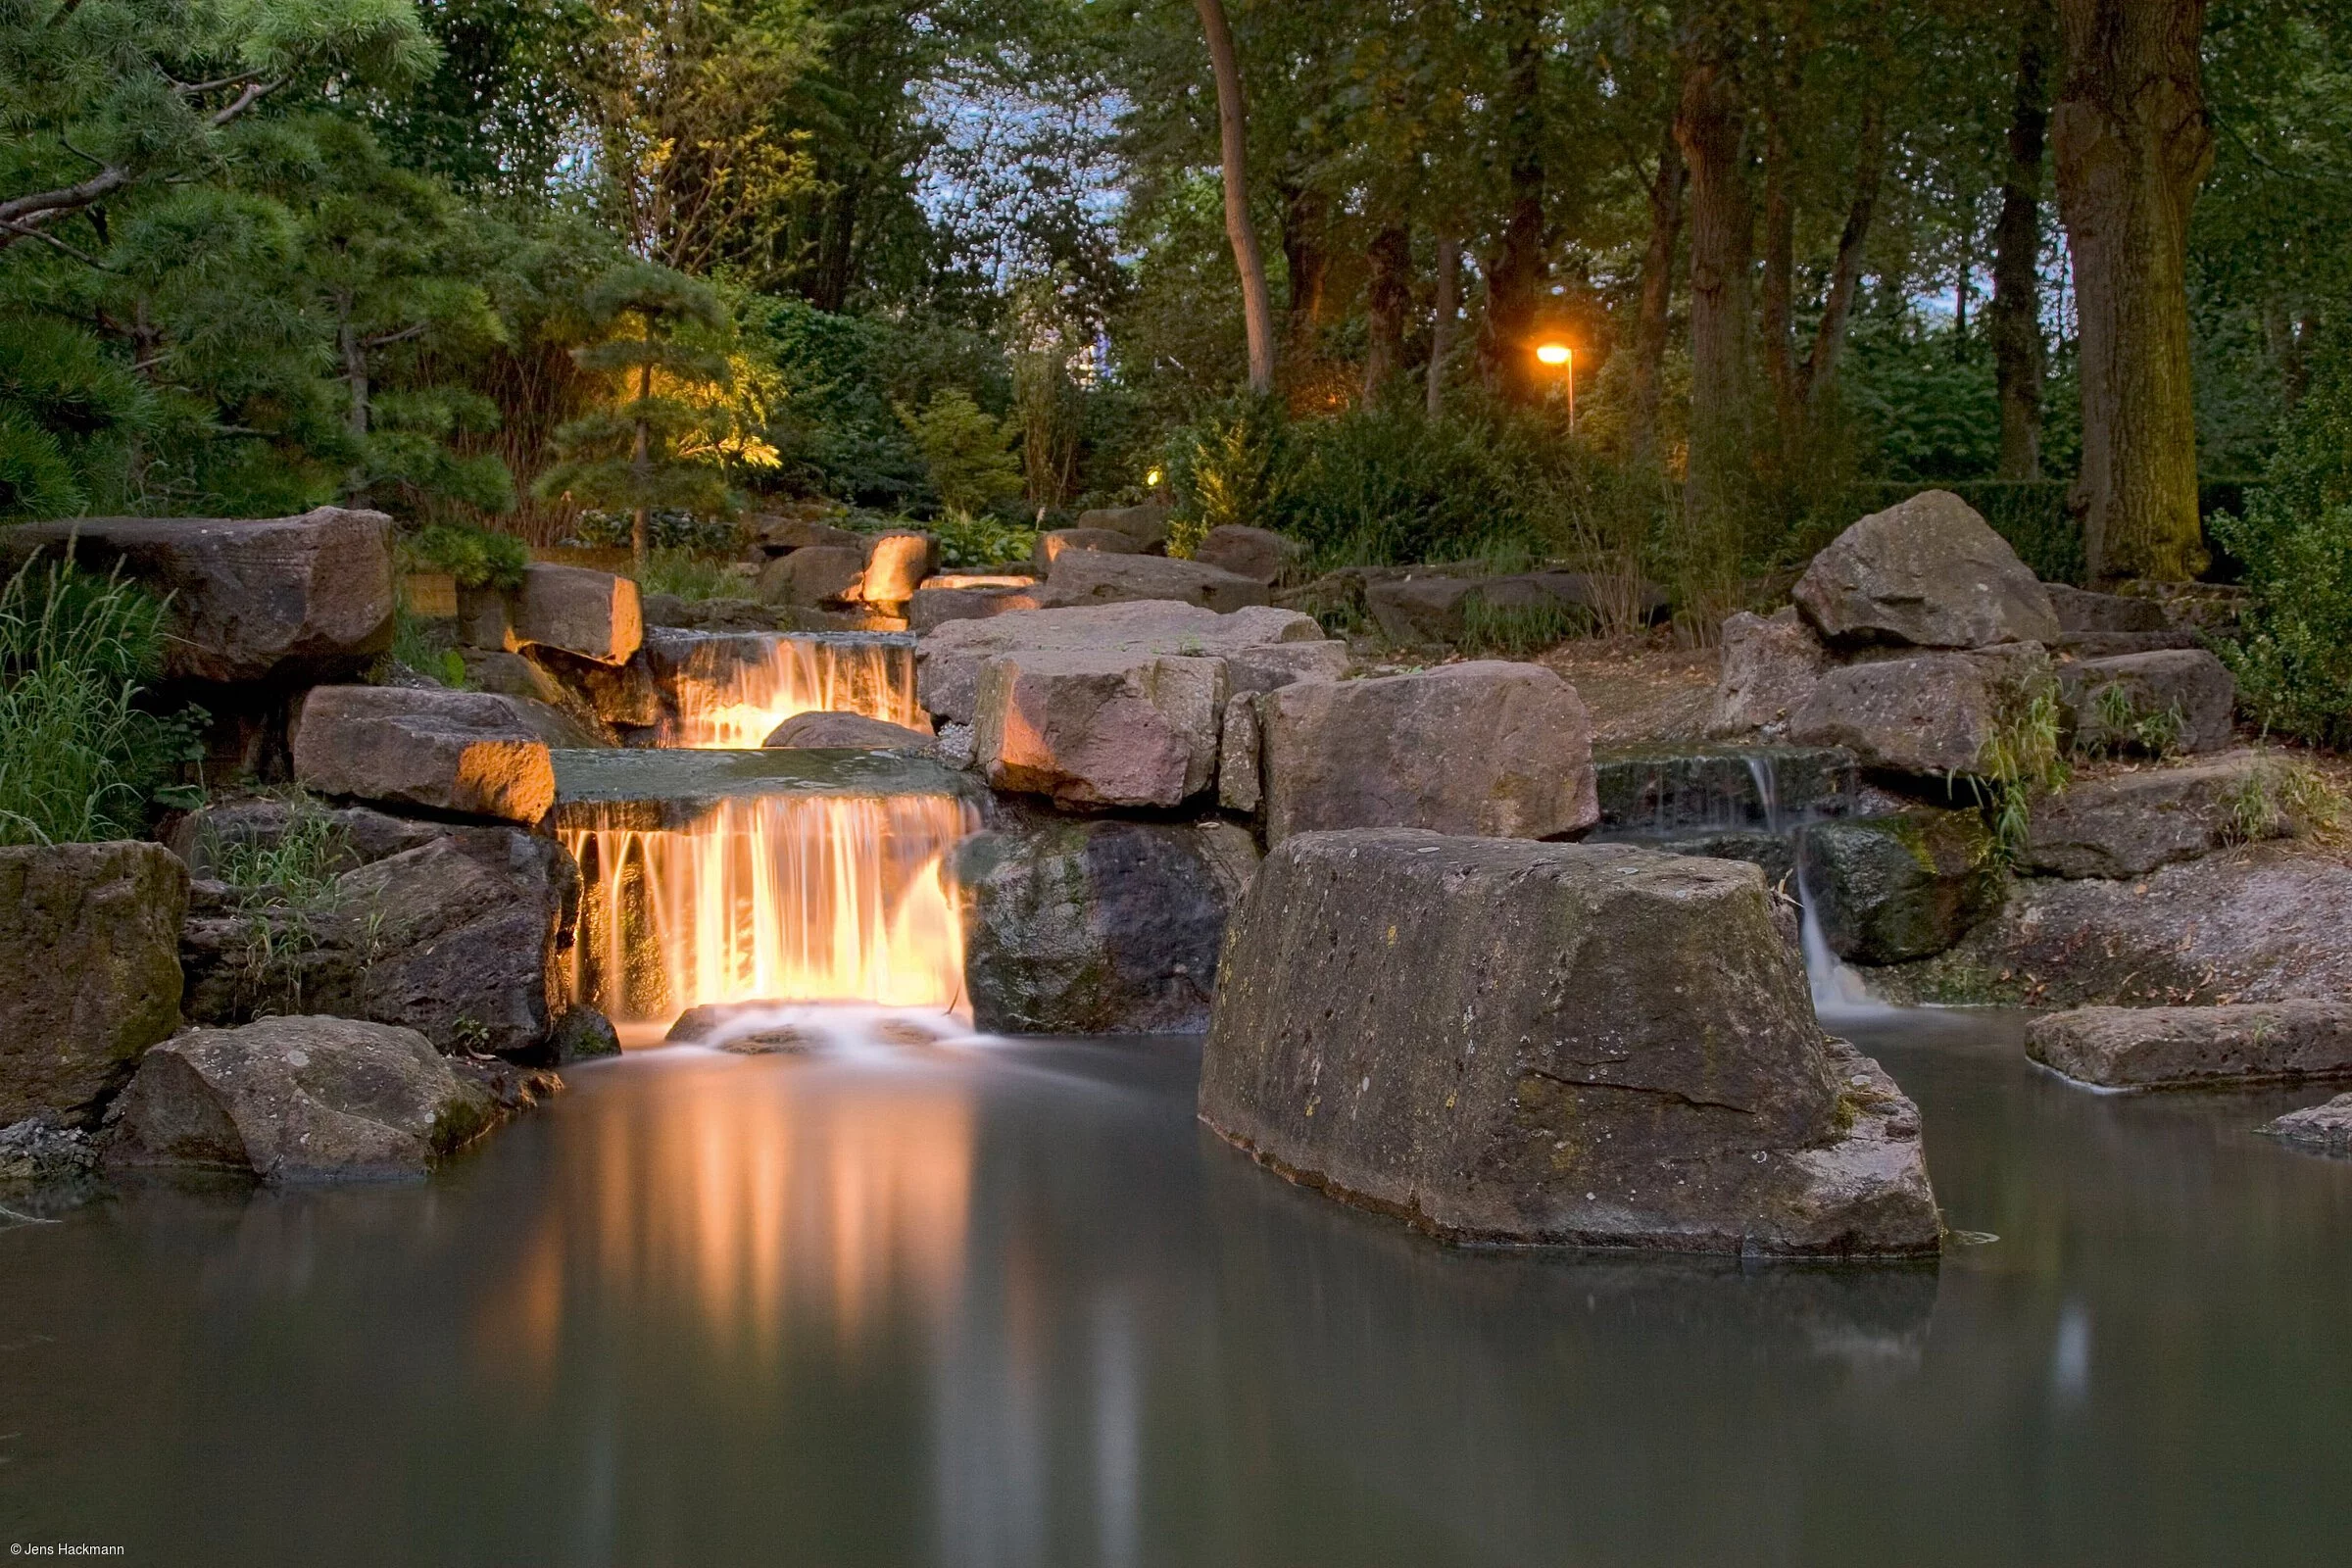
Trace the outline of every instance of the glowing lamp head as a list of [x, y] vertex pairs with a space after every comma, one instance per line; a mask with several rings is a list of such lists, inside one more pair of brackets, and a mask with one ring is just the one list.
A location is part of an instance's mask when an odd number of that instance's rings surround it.
[[1545, 342], [1537, 348], [1536, 355], [1540, 362], [1547, 366], [1557, 367], [1566, 365], [1570, 360], [1572, 351], [1567, 345], [1556, 342]]
[[1145, 476], [1147, 487], [1156, 489], [1161, 485], [1163, 478], [1163, 471], [1157, 467], [1152, 467]]

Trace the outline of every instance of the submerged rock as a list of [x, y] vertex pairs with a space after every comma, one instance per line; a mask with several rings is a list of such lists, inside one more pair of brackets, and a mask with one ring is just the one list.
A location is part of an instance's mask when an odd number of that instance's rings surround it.
[[1792, 599], [1815, 627], [1833, 644], [1891, 643], [1927, 648], [1973, 649], [2017, 642], [2055, 642], [2061, 626], [2048, 593], [2004, 539], [1957, 495], [1933, 489], [1857, 521], [1818, 554], [1793, 589]]
[[76, 1123], [94, 1118], [101, 1102], [127, 1078], [141, 1053], [179, 1026], [182, 978], [177, 949], [188, 899], [188, 876], [180, 861], [160, 844], [122, 842], [0, 847], [0, 1126], [39, 1115]]
[[1012, 822], [965, 841], [956, 858], [957, 878], [963, 892], [967, 992], [979, 1030], [1022, 1034], [1118, 1034], [1197, 1031], [1206, 1025], [1227, 922], [1254, 874], [1257, 853], [1248, 833], [1232, 824], [1043, 819]]
[[1897, 813], [1815, 824], [1801, 834], [1800, 857], [1806, 890], [1816, 908], [1825, 942], [1838, 956], [1852, 962], [1886, 964], [1926, 957], [1946, 951], [2002, 903], [2006, 878], [2004, 865], [1982, 816], [1976, 811], [1918, 809]]
[[545, 1057], [558, 1066], [570, 1065], [580, 1061], [617, 1057], [622, 1050], [615, 1028], [608, 1016], [596, 1007], [575, 1003], [564, 1010], [549, 1030]]
[[391, 645], [396, 599], [388, 515], [375, 512], [324, 507], [300, 515], [274, 518], [84, 518], [20, 524], [5, 530], [5, 556], [13, 563], [35, 549], [62, 550], [71, 538], [76, 561], [101, 574], [120, 566], [125, 575], [169, 598], [164, 672], [168, 678], [220, 682], [312, 682], [354, 677]]
[[2345, 1093], [2323, 1103], [2284, 1114], [2255, 1130], [2259, 1133], [2318, 1152], [2338, 1155], [2352, 1154], [2352, 1093]]
[[2291, 1001], [2266, 1004], [2181, 1007], [2088, 1007], [2038, 1017], [2028, 1026], [2026, 1046], [2028, 1055], [2072, 1079], [2102, 1087], [2149, 1089], [2352, 1076], [2352, 1003], [2337, 1001]]
[[313, 689], [303, 704], [291, 742], [296, 780], [318, 793], [535, 824], [555, 802], [555, 784], [549, 745], [516, 699], [485, 693], [362, 686], [329, 686]]
[[861, 714], [811, 710], [796, 714], [777, 725], [762, 741], [762, 749], [833, 749], [902, 751], [935, 755], [938, 741], [934, 735]]
[[1921, 1152], [1917, 1111], [1874, 1063], [1820, 1032], [1799, 964], [1778, 932], [1754, 868], [1618, 846], [1546, 845], [1389, 829], [1298, 835], [1273, 850], [1229, 936], [1199, 1095], [1202, 1121], [1282, 1174], [1456, 1241], [1832, 1256], [1932, 1254], [1942, 1234]]
[[0, 1192], [75, 1183], [90, 1175], [97, 1161], [96, 1146], [87, 1131], [35, 1117], [0, 1127]]
[[101, 1159], [108, 1170], [176, 1168], [243, 1173], [275, 1183], [415, 1177], [495, 1125], [505, 1112], [490, 1083], [463, 1071], [414, 1030], [333, 1017], [294, 1016], [264, 1019], [237, 1029], [192, 1029], [151, 1049], [107, 1117]]
[[1260, 707], [1267, 842], [1305, 831], [1352, 827], [1408, 826], [1444, 832], [1532, 838], [1581, 835], [1599, 820], [1588, 714], [1574, 688], [1544, 666], [1487, 660], [1379, 679], [1298, 682], [1265, 696]]

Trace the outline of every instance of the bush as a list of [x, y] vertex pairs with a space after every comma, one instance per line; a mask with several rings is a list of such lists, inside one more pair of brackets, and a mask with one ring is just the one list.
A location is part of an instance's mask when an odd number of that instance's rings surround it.
[[678, 547], [653, 550], [645, 569], [637, 579], [643, 592], [665, 594], [688, 600], [750, 597], [753, 588], [744, 569], [732, 563]]
[[516, 536], [443, 522], [421, 529], [403, 543], [402, 550], [403, 564], [411, 567], [448, 572], [462, 586], [471, 588], [492, 587], [508, 592], [519, 588], [529, 560], [528, 547]]
[[35, 557], [0, 587], [0, 844], [79, 842], [137, 836], [156, 804], [194, 805], [201, 798], [173, 785], [177, 764], [202, 760], [195, 736], [205, 716], [195, 708], [162, 716], [141, 706], [146, 684], [162, 668], [163, 603], [117, 575], [98, 577], [71, 565]]
[[971, 514], [949, 511], [927, 525], [940, 541], [940, 560], [943, 566], [968, 568], [1029, 562], [1036, 548], [1037, 530], [1010, 521], [996, 514]]
[[968, 513], [980, 512], [995, 502], [1022, 493], [1021, 464], [1010, 448], [1018, 429], [1012, 419], [1000, 419], [985, 413], [968, 394], [955, 387], [937, 391], [919, 413], [903, 403], [895, 406], [899, 417], [920, 450], [933, 487], [946, 507]]

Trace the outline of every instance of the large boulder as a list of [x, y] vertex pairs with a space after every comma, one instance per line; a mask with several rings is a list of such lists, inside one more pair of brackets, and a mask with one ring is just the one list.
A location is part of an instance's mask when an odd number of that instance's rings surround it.
[[513, 634], [517, 642], [555, 649], [605, 665], [624, 664], [642, 644], [644, 623], [637, 583], [629, 578], [582, 567], [535, 564], [526, 566], [523, 583], [514, 602]]
[[1042, 576], [1050, 572], [1053, 564], [1065, 552], [1088, 551], [1118, 555], [1143, 554], [1143, 547], [1128, 534], [1115, 530], [1097, 528], [1068, 528], [1044, 531], [1038, 534], [1031, 559], [1033, 569]]
[[1163, 601], [1053, 610], [1034, 610], [944, 624], [924, 636], [918, 648], [918, 694], [923, 709], [944, 719], [969, 724], [976, 713], [978, 672], [982, 662], [1002, 654], [1064, 650], [1146, 653], [1233, 660], [1301, 643], [1327, 644], [1305, 658], [1335, 660], [1344, 667], [1345, 645], [1329, 642], [1312, 616], [1258, 605], [1224, 615], [1199, 606]]
[[1150, 500], [1127, 508], [1095, 509], [1082, 512], [1075, 522], [1079, 528], [1116, 531], [1127, 535], [1142, 550], [1148, 552], [1163, 549], [1171, 532], [1172, 507], [1164, 501]]
[[2037, 798], [2032, 805], [2026, 857], [2033, 871], [2071, 878], [2126, 878], [2141, 876], [2165, 864], [2198, 858], [2234, 843], [2289, 835], [2294, 825], [2278, 799], [2285, 787], [2286, 763], [2257, 752], [2244, 752], [2183, 766], [2139, 770], [2075, 784], [2059, 794]]
[[555, 782], [549, 745], [516, 699], [486, 693], [365, 686], [329, 686], [313, 689], [304, 702], [292, 738], [296, 780], [321, 794], [535, 824], [554, 804]]
[[180, 861], [160, 844], [119, 841], [106, 843], [0, 847], [0, 1127], [36, 1116], [74, 1122], [92, 1121], [101, 1102], [124, 1082], [142, 1052], [179, 1026], [182, 978], [178, 957], [179, 933], [188, 899], [188, 876]]
[[2046, 1005], [2136, 1005], [2352, 997], [2352, 944], [2344, 940], [2344, 910], [2352, 908], [2352, 868], [2333, 855], [2295, 843], [2269, 843], [2164, 866], [2137, 880], [2031, 878], [2014, 882], [2003, 906], [1947, 954], [1873, 975], [1873, 990], [1889, 1001]]
[[1723, 623], [1719, 684], [1707, 733], [1726, 738], [1759, 733], [1772, 738], [1786, 734], [1831, 663], [1829, 652], [1793, 607], [1787, 607], [1768, 618], [1740, 611]]
[[1055, 558], [1042, 589], [1036, 591], [1041, 607], [1067, 608], [1139, 601], [1173, 601], [1196, 605], [1223, 613], [1270, 603], [1267, 585], [1199, 563], [1153, 556], [1109, 554], [1080, 550], [1064, 552]]
[[760, 572], [757, 585], [760, 599], [771, 604], [807, 608], [858, 602], [862, 592], [866, 562], [860, 545], [813, 545], [771, 560]]
[[1825, 671], [1788, 722], [1788, 738], [1800, 745], [1840, 747], [1852, 753], [1864, 768], [1931, 777], [1977, 773], [1984, 764], [1986, 749], [2022, 692], [2048, 669], [2046, 658], [2036, 645], [2015, 645], [1977, 653], [1942, 652], [1833, 667]]
[[115, 568], [171, 599], [164, 671], [169, 678], [222, 682], [338, 679], [357, 674], [390, 646], [396, 602], [388, 516], [376, 512], [322, 507], [302, 515], [268, 519], [87, 518], [21, 525], [7, 530], [0, 552], [13, 562], [35, 549], [62, 550], [70, 538], [77, 562], [102, 573]]
[[2077, 1081], [2107, 1088], [2155, 1089], [2352, 1076], [2352, 1001], [2292, 1001], [2236, 1005], [2134, 1007], [2093, 1006], [2038, 1017], [2029, 1024], [2025, 1043], [2029, 1056]]
[[187, 1016], [198, 1023], [227, 1025], [272, 1011], [318, 1011], [415, 1028], [445, 1052], [533, 1053], [547, 1037], [578, 907], [578, 873], [568, 854], [552, 840], [513, 829], [404, 821], [361, 808], [271, 815], [263, 802], [255, 809], [234, 808], [191, 848], [202, 870], [217, 870], [222, 841], [272, 847], [294, 826], [305, 833], [317, 861], [303, 887], [231, 885], [199, 879], [180, 946]]
[[111, 1171], [172, 1168], [245, 1173], [274, 1183], [421, 1177], [437, 1161], [494, 1126], [502, 1112], [496, 1096], [412, 1030], [335, 1017], [289, 1016], [264, 1019], [236, 1029], [193, 1029], [150, 1050], [108, 1116], [101, 1159]]
[[1649, 1248], [1749, 1254], [1902, 1255], [1935, 1253], [1941, 1234], [1919, 1142], [1918, 1112], [1874, 1063], [1821, 1034], [1799, 963], [1777, 930], [1755, 868], [1619, 846], [1544, 845], [1394, 830], [1302, 834], [1271, 852], [1228, 936], [1199, 1094], [1201, 1120], [1280, 1173], [1459, 1242]]
[[2077, 748], [2093, 751], [2177, 751], [2193, 754], [2225, 750], [2231, 744], [2235, 684], [2227, 666], [2211, 651], [2183, 648], [2087, 660], [2063, 665], [2058, 672], [2061, 696]]
[[1235, 524], [1225, 524], [1209, 529], [1193, 553], [1192, 560], [1271, 586], [1303, 558], [1303, 549], [1297, 541], [1270, 530]]
[[1801, 834], [1799, 858], [1806, 894], [1813, 902], [1825, 941], [1838, 957], [1855, 962], [1886, 965], [1944, 953], [2001, 904], [2006, 881], [2003, 861], [1982, 816], [1976, 811], [1918, 809], [1877, 816], [1851, 818], [1810, 825]]
[[1935, 489], [1858, 520], [1816, 556], [1792, 591], [1796, 606], [1833, 644], [1891, 643], [1923, 647], [1970, 649], [2014, 642], [2051, 643], [2059, 637], [2059, 618], [2046, 591], [2006, 541], [1958, 496]]
[[764, 749], [831, 749], [907, 751], [929, 755], [937, 753], [937, 740], [933, 734], [854, 712], [810, 710], [792, 715], [776, 726], [760, 743]]
[[905, 605], [935, 566], [939, 545], [936, 536], [921, 531], [900, 530], [879, 534], [869, 542], [858, 597], [867, 605]]
[[1249, 886], [1258, 857], [1248, 833], [1232, 824], [1016, 818], [965, 841], [956, 858], [964, 911], [967, 989], [976, 1027], [992, 1032], [1049, 1034], [1194, 1032], [1205, 1027], [1227, 920]]
[[1423, 827], [1443, 832], [1529, 838], [1562, 838], [1584, 833], [1598, 821], [1589, 715], [1575, 691], [1555, 673], [1538, 664], [1475, 662], [1373, 680], [1300, 680], [1264, 696], [1260, 707], [1267, 841], [1318, 829], [1384, 826]]
[[1065, 807], [1175, 807], [1209, 787], [1215, 776], [1220, 721], [1228, 694], [1222, 660], [1116, 651], [1058, 650], [1001, 655], [981, 664], [974, 739], [976, 763], [996, 789], [1048, 796]]

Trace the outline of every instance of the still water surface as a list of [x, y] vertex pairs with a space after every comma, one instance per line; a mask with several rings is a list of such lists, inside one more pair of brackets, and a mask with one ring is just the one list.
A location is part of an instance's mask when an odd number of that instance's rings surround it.
[[1932, 1172], [1951, 1224], [1999, 1236], [1927, 1268], [1824, 1270], [1451, 1252], [1274, 1180], [1196, 1127], [1190, 1042], [1049, 1043], [744, 1058], [673, 1049], [571, 1072], [572, 1092], [422, 1187], [306, 1193], [147, 1192], [0, 1233], [0, 1538], [124, 1544], [130, 1561], [182, 1564], [1127, 1564], [2210, 1563], [2334, 1559], [2352, 1516], [2352, 1166], [2280, 1149], [2249, 1129], [2319, 1093], [2121, 1099], [2073, 1090], [2024, 1063], [2010, 1019], [1947, 1014], [1856, 1031], [1923, 1104]]

